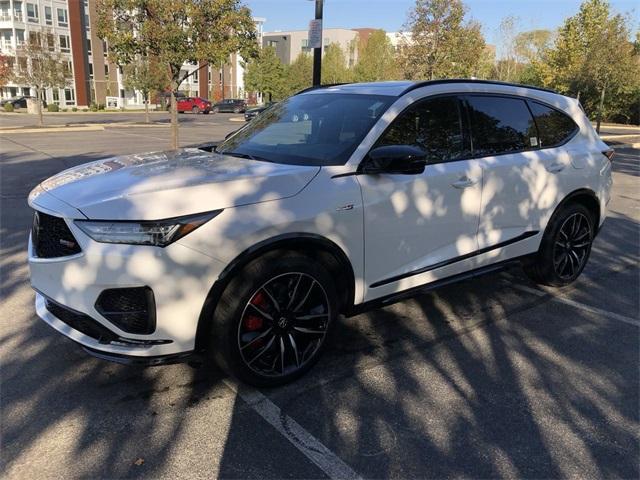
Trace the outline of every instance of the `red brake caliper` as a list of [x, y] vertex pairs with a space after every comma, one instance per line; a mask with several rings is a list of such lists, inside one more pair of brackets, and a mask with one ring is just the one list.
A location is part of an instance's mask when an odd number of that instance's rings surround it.
[[[258, 316], [251, 314], [247, 314], [243, 320], [243, 324], [246, 329], [250, 331], [258, 330], [262, 328], [264, 323], [262, 319]], [[258, 292], [252, 299], [250, 303], [263, 310], [266, 304], [266, 300], [264, 295], [262, 292]]]

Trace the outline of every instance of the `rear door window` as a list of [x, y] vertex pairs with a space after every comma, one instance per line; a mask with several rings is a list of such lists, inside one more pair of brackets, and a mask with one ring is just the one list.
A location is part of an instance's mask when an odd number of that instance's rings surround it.
[[469, 113], [471, 124], [473, 151], [475, 156], [488, 156], [508, 153], [512, 153], [539, 148], [539, 143], [536, 125], [524, 99], [494, 96], [469, 95], [465, 97]]
[[541, 148], [547, 148], [559, 145], [564, 143], [577, 132], [578, 128], [574, 121], [567, 115], [555, 109], [534, 101], [529, 101], [529, 105], [534, 116], [538, 128]]

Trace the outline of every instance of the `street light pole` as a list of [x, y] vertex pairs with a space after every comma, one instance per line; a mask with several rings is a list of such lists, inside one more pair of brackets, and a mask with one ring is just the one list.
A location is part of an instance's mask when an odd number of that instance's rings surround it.
[[[321, 42], [319, 48], [314, 48], [313, 69], [313, 86], [321, 86], [321, 75], [322, 53], [322, 33], [321, 35]], [[322, 22], [323, 16], [323, 0], [315, 0], [315, 19]]]

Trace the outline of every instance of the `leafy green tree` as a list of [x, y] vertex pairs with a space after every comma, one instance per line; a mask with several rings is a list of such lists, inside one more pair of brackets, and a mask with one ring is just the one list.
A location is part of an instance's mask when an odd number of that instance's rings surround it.
[[201, 64], [200, 68], [226, 63], [232, 53], [239, 52], [243, 58], [248, 59], [256, 54], [257, 48], [255, 26], [249, 9], [241, 4], [239, 0], [97, 0], [98, 35], [108, 41], [110, 54], [115, 63], [125, 65], [134, 61], [137, 56], [151, 57], [168, 71], [171, 91], [172, 148], [178, 148], [178, 120], [175, 94], [182, 82], [197, 70], [186, 74], [180, 71], [185, 61]]
[[324, 48], [324, 54], [322, 62], [321, 80], [323, 84], [332, 84], [350, 82], [352, 77], [351, 72], [347, 66], [347, 61], [345, 53], [338, 43], [332, 43]]
[[404, 28], [411, 37], [411, 42], [401, 50], [400, 62], [406, 78], [415, 79], [432, 79], [452, 77], [469, 77], [477, 70], [485, 44], [478, 22], [464, 20], [465, 7], [461, 0], [416, 0], [415, 6], [410, 12]]
[[150, 124], [149, 111], [149, 99], [152, 92], [162, 91], [166, 89], [169, 83], [168, 71], [146, 57], [139, 56], [131, 64], [127, 65], [123, 68], [124, 80], [124, 84], [126, 88], [140, 91], [143, 95], [145, 103], [145, 122]]
[[356, 81], [363, 82], [391, 80], [398, 78], [398, 71], [396, 57], [394, 48], [391, 43], [384, 30], [374, 30], [365, 41], [360, 39], [359, 48], [358, 61], [354, 69], [354, 76]]
[[640, 72], [637, 54], [634, 50], [634, 45], [630, 40], [629, 20], [621, 14], [611, 15], [607, 0], [586, 0], [582, 4], [578, 13], [566, 20], [559, 32], [553, 47], [547, 52], [546, 57], [538, 66], [540, 78], [545, 85], [555, 88], [563, 93], [579, 97], [587, 113], [596, 118], [598, 131], [603, 117], [620, 111], [620, 100], [634, 95], [640, 81]]
[[288, 96], [312, 86], [312, 79], [313, 63], [311, 55], [304, 52], [301, 52], [293, 62], [285, 68], [285, 82], [284, 96]]
[[44, 97], [44, 93], [47, 88], [64, 88], [70, 83], [71, 75], [67, 62], [63, 60], [61, 54], [55, 51], [50, 42], [52, 33], [44, 30], [30, 36], [28, 42], [18, 50], [18, 61], [12, 77], [16, 83], [32, 86], [36, 89], [39, 121], [40, 126], [44, 125], [42, 101]]
[[285, 67], [277, 56], [274, 47], [264, 47], [260, 52], [256, 58], [247, 62], [244, 79], [245, 85], [248, 90], [259, 92], [267, 96], [270, 102], [274, 97], [280, 99], [283, 97], [285, 89]]

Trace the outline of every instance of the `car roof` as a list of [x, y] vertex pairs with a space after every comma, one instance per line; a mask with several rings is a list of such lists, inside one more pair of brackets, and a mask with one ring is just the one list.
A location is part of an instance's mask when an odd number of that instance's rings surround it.
[[441, 79], [443, 80], [421, 81], [393, 81], [343, 84], [325, 85], [317, 87], [311, 87], [300, 92], [298, 94], [342, 93], [353, 93], [358, 94], [381, 95], [399, 97], [413, 90], [432, 85], [453, 84], [478, 85], [495, 85], [518, 88], [524, 88], [557, 94], [557, 92], [551, 90], [533, 86], [509, 83], [489, 80], [467, 79]]

